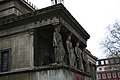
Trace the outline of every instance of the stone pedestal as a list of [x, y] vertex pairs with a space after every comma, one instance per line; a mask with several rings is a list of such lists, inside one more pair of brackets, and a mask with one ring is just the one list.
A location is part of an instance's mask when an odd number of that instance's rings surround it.
[[47, 66], [41, 67], [43, 66], [34, 68], [23, 69], [19, 70], [21, 69], [11, 72], [5, 73], [1, 73], [0, 75], [0, 79], [3, 80], [15, 80], [13, 79], [20, 80], [91, 80], [90, 75], [88, 75], [88, 74], [77, 70], [66, 66], [58, 65], [49, 65], [51, 66]]

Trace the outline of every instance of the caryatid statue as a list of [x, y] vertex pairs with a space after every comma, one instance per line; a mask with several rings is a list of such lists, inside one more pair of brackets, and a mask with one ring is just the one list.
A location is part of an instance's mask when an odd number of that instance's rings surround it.
[[55, 28], [55, 30], [53, 34], [53, 44], [55, 57], [55, 63], [61, 64], [62, 63], [63, 64], [64, 63], [64, 59], [65, 51], [63, 46], [62, 37], [60, 33], [59, 34], [61, 25], [57, 25]]
[[71, 42], [71, 35], [68, 35], [66, 42], [67, 52], [69, 56], [69, 65], [73, 67], [75, 66], [75, 57], [74, 50], [73, 46]]
[[87, 55], [85, 51], [87, 49], [84, 48], [82, 53], [83, 63], [84, 67], [84, 71], [89, 72], [89, 63]]
[[77, 66], [76, 64], [77, 68], [78, 69], [83, 71], [84, 70], [82, 58], [82, 51], [79, 47], [79, 42], [77, 42], [75, 48], [76, 60]]

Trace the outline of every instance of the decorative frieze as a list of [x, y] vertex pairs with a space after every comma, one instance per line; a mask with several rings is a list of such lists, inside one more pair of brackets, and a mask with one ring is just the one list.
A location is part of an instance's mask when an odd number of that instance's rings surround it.
[[48, 25], [56, 23], [59, 23], [59, 19], [55, 17], [53, 17], [53, 18], [40, 21], [38, 21], [31, 23], [20, 26], [16, 26], [15, 28], [11, 28], [3, 31], [0, 31], [0, 37], [5, 36], [12, 34], [13, 34], [25, 31], [27, 30], [36, 28]]

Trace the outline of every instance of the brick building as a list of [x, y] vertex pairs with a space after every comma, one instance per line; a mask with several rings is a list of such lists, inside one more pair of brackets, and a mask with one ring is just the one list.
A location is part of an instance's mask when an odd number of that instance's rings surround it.
[[97, 60], [97, 80], [120, 80], [120, 57], [114, 57], [110, 58], [102, 59]]

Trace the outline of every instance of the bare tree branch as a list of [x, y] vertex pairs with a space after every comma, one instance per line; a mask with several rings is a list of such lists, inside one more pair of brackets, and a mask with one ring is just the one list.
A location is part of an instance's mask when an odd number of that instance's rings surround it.
[[120, 54], [120, 22], [117, 21], [113, 24], [108, 26], [108, 31], [109, 33], [106, 37], [101, 43], [102, 47], [104, 48], [104, 52], [110, 55], [114, 55], [119, 56]]

